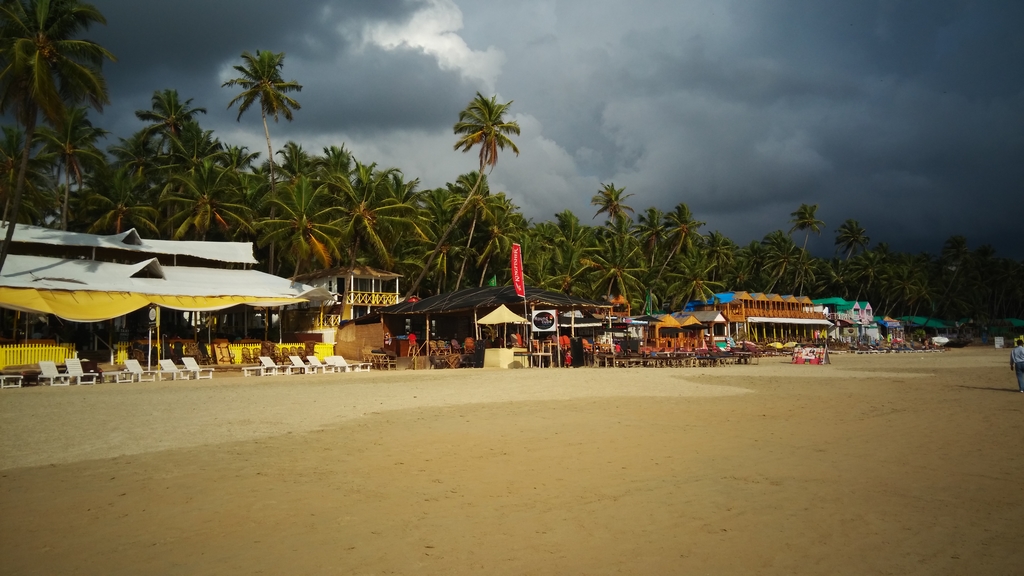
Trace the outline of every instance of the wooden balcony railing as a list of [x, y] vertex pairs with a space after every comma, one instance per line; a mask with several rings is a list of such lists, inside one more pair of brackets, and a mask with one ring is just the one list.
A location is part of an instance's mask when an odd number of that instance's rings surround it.
[[347, 293], [346, 303], [350, 305], [369, 306], [389, 306], [398, 303], [398, 293], [367, 292], [351, 291]]

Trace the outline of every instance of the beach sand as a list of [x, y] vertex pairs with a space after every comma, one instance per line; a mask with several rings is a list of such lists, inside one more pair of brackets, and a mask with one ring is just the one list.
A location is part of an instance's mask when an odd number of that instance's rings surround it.
[[831, 366], [797, 366], [766, 358], [760, 365], [708, 369], [571, 369], [418, 371], [259, 378], [220, 377], [213, 380], [0, 391], [0, 574], [1015, 574], [1024, 567], [1024, 394], [1018, 393], [1005, 350], [970, 348], [938, 354], [834, 355]]

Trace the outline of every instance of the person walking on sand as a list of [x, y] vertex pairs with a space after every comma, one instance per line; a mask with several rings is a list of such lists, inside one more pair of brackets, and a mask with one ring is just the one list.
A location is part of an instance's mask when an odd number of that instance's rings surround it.
[[1011, 369], [1015, 371], [1016, 376], [1020, 392], [1024, 394], [1024, 338], [1015, 340], [1015, 347], [1011, 351]]

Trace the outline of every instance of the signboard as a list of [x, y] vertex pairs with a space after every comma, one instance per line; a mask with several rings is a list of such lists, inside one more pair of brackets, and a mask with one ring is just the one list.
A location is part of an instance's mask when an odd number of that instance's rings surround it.
[[795, 348], [792, 353], [792, 364], [798, 364], [819, 365], [830, 364], [830, 361], [827, 348], [807, 347]]
[[532, 328], [534, 332], [552, 332], [557, 330], [557, 310], [539, 310], [533, 312], [531, 322]]
[[994, 346], [996, 349], [1000, 349], [1004, 348], [1005, 344], [1004, 337], [998, 336], [994, 338]]
[[512, 245], [511, 258], [511, 273], [514, 287], [517, 295], [521, 297], [525, 297], [525, 286], [523, 274], [522, 257], [521, 246], [517, 243]]

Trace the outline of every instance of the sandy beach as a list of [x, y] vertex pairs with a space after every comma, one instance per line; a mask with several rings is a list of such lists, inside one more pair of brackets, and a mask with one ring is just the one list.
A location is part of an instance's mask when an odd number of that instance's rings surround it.
[[1008, 351], [972, 348], [938, 354], [835, 355], [831, 366], [796, 366], [765, 358], [760, 365], [696, 369], [574, 369], [414, 371], [263, 378], [218, 377], [211, 381], [2, 390], [0, 402], [0, 573], [21, 574], [1013, 574], [1024, 565], [1024, 489], [1024, 400], [1008, 367]]

